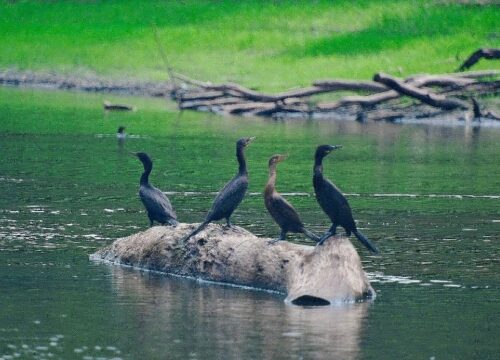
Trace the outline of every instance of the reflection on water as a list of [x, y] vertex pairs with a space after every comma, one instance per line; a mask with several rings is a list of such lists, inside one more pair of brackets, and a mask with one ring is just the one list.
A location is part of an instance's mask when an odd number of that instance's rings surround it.
[[[95, 100], [97, 110], [81, 109], [82, 96], [16, 92], [7, 99], [0, 97], [0, 314], [0, 358], [121, 359], [388, 359], [413, 358], [496, 359], [500, 351], [498, 343], [500, 235], [500, 192], [499, 129], [450, 126], [367, 124], [343, 121], [307, 120], [280, 121], [224, 118], [206, 114], [183, 113], [181, 117], [161, 110], [102, 116], [102, 99]], [[277, 189], [292, 200], [307, 227], [319, 234], [331, 225], [314, 200], [311, 181], [312, 155], [318, 143], [342, 144], [345, 148], [324, 161], [325, 173], [347, 194], [360, 229], [378, 245], [383, 256], [373, 257], [354, 240], [378, 296], [373, 303], [339, 307], [305, 308], [285, 305], [281, 295], [211, 285], [91, 263], [87, 260], [90, 253], [116, 239], [147, 228], [149, 222], [136, 193], [142, 168], [128, 152], [148, 151], [155, 162], [151, 182], [168, 193], [181, 222], [198, 222], [205, 216], [214, 194], [235, 173], [234, 142], [239, 136], [258, 136], [247, 153], [250, 178], [249, 194], [234, 214], [234, 222], [261, 236], [274, 237], [278, 229], [263, 208], [262, 191], [268, 175], [266, 163], [272, 153], [287, 152], [290, 158], [279, 167]], [[119, 151], [115, 131], [120, 124], [126, 126], [130, 135]], [[304, 237], [289, 235], [291, 241], [304, 242]], [[59, 96], [66, 99], [50, 107]]]
[[[182, 350], [188, 344], [196, 344], [191, 355], [201, 358], [224, 354], [231, 359], [253, 358], [272, 359], [277, 358], [338, 359], [357, 359], [359, 354], [362, 323], [367, 315], [369, 304], [363, 303], [344, 306], [321, 308], [306, 308], [284, 305], [282, 298], [252, 291], [227, 289], [211, 285], [197, 284], [180, 280], [164, 278], [149, 274], [145, 275], [138, 272], [117, 267], [110, 267], [113, 287], [117, 290], [122, 302], [131, 302], [135, 305], [131, 315], [139, 319], [138, 325], [146, 343], [153, 340], [158, 328], [164, 333], [163, 341]], [[325, 344], [329, 350], [325, 352]]]

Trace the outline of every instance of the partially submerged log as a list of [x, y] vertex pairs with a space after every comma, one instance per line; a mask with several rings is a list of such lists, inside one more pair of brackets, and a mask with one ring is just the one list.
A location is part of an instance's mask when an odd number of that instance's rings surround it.
[[104, 101], [103, 105], [105, 110], [110, 111], [133, 111], [136, 109], [132, 106], [123, 104], [113, 104], [108, 101]]
[[210, 281], [257, 288], [287, 294], [286, 301], [296, 304], [326, 304], [357, 301], [375, 297], [375, 292], [371, 286], [363, 270], [359, 256], [350, 241], [344, 237], [332, 237], [321, 247], [306, 246], [283, 241], [273, 245], [268, 245], [268, 239], [257, 237], [239, 226], [228, 229], [217, 224], [211, 224], [184, 245], [181, 240], [196, 224], [179, 224], [176, 228], [160, 226], [117, 240], [112, 244], [91, 255], [89, 259], [131, 266], [138, 268]]

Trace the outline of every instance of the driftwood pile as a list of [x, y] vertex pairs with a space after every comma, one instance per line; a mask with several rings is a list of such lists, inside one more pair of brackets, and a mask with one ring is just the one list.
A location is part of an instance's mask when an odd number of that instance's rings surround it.
[[[488, 118], [500, 120], [499, 116], [492, 111], [482, 110], [475, 97], [498, 95], [500, 87], [500, 71], [496, 70], [464, 72], [439, 75], [416, 75], [401, 79], [382, 73], [375, 74], [372, 81], [328, 80], [315, 81], [311, 86], [275, 94], [262, 93], [234, 83], [215, 84], [195, 80], [171, 70], [170, 75], [174, 83], [173, 97], [177, 102], [180, 109], [207, 111], [231, 115], [266, 116], [281, 117], [292, 116], [353, 118], [359, 121], [372, 120], [394, 120], [404, 118], [412, 118], [442, 116], [452, 111], [465, 113], [465, 118], [473, 119]], [[500, 57], [500, 49], [480, 49], [472, 54], [458, 70], [468, 69], [481, 58], [494, 59]], [[334, 101], [314, 100], [315, 95], [338, 93]]]

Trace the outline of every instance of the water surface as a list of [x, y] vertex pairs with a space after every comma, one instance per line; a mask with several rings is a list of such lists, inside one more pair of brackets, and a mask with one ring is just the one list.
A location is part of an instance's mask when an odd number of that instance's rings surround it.
[[[0, 309], [0, 358], [111, 359], [381, 359], [495, 359], [500, 350], [499, 313], [500, 145], [500, 129], [465, 126], [402, 125], [300, 120], [278, 121], [248, 118], [224, 118], [208, 114], [176, 113], [160, 101], [124, 98], [140, 109], [134, 113], [103, 113], [101, 96], [66, 93], [0, 89]], [[209, 207], [215, 192], [236, 172], [234, 141], [241, 136], [257, 136], [247, 152], [250, 177], [249, 195], [234, 215], [234, 222], [261, 236], [274, 237], [279, 231], [265, 211], [261, 193], [267, 177], [266, 161], [273, 153], [289, 153], [288, 159], [278, 167], [278, 188], [294, 204], [308, 227], [319, 233], [330, 225], [312, 196], [312, 158], [315, 146], [322, 143], [343, 144], [343, 149], [329, 156], [324, 163], [325, 173], [347, 194], [360, 228], [377, 244], [383, 256], [373, 257], [353, 239], [378, 296], [374, 302], [337, 307], [305, 308], [285, 305], [280, 295], [201, 283], [88, 262], [88, 254], [120, 237], [145, 229], [149, 223], [136, 194], [142, 166], [128, 151], [147, 151], [155, 160], [151, 182], [168, 193], [181, 222], [199, 222]], [[114, 133], [119, 125], [125, 125], [130, 138], [119, 148]], [[300, 236], [290, 236], [290, 241], [308, 242]]]

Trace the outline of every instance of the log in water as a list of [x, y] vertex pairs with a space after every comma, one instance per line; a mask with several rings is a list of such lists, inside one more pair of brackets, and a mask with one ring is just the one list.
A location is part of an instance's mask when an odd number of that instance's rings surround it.
[[130, 236], [118, 239], [109, 246], [99, 250], [90, 256], [91, 260], [102, 261], [165, 273], [230, 284], [269, 290], [287, 294], [286, 301], [296, 304], [328, 304], [342, 302], [352, 302], [375, 297], [375, 292], [371, 286], [362, 268], [360, 258], [354, 247], [346, 237], [331, 237], [324, 245], [317, 247], [295, 244], [284, 241], [271, 245], [267, 243], [269, 239], [257, 237], [241, 227], [226, 228], [217, 224], [210, 224], [185, 244], [180, 240], [193, 229], [197, 224], [180, 224], [176, 227], [157, 226]]

